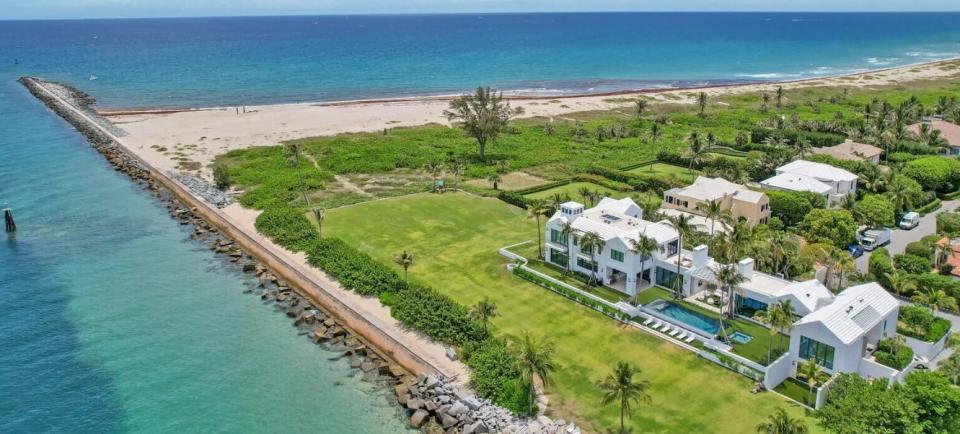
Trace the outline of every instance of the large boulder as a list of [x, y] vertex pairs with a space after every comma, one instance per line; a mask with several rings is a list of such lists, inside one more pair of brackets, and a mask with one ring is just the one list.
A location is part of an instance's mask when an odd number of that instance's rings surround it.
[[410, 419], [410, 426], [414, 428], [420, 428], [427, 420], [430, 416], [430, 413], [424, 410], [418, 410], [413, 413]]
[[464, 434], [481, 434], [490, 432], [488, 428], [484, 421], [478, 420], [471, 424], [465, 426], [462, 432]]

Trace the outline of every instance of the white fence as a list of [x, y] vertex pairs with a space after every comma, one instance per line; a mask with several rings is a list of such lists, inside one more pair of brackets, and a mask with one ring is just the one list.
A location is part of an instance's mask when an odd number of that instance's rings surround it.
[[766, 368], [765, 375], [763, 381], [764, 387], [768, 389], [772, 389], [774, 388], [785, 380], [792, 374], [793, 366], [790, 355], [789, 353], [785, 353], [768, 366]]
[[914, 351], [914, 355], [922, 357], [928, 360], [932, 360], [938, 356], [944, 349], [946, 341], [948, 340], [952, 333], [948, 332], [938, 341], [934, 343], [924, 341], [907, 336], [904, 336], [907, 347], [908, 346]]

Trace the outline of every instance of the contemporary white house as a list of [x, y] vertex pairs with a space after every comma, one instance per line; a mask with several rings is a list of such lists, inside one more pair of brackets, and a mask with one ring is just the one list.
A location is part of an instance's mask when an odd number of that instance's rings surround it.
[[896, 335], [899, 307], [899, 302], [877, 283], [868, 283], [848, 288], [811, 313], [805, 315], [794, 324], [790, 334], [790, 354], [796, 364], [804, 360], [814, 359], [829, 373], [842, 372], [859, 373], [867, 377], [885, 377], [891, 369], [872, 361], [871, 354], [880, 340]]
[[829, 205], [835, 205], [841, 202], [844, 197], [856, 194], [858, 176], [846, 170], [831, 165], [803, 160], [796, 160], [776, 169], [776, 175], [761, 182], [763, 188], [775, 190], [801, 191], [812, 192], [824, 196]]

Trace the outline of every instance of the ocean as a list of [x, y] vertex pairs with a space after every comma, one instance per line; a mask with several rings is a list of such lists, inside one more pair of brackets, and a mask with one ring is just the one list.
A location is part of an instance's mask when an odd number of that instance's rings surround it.
[[855, 14], [747, 13], [629, 14], [625, 13], [349, 16], [46, 21], [0, 21], [0, 202], [13, 207], [20, 231], [4, 238], [0, 251], [0, 432], [256, 432], [387, 433], [405, 430], [404, 413], [390, 403], [389, 392], [363, 382], [346, 365], [297, 334], [287, 318], [242, 291], [254, 283], [200, 245], [143, 190], [113, 170], [76, 132], [37, 102], [14, 80], [26, 74], [69, 83], [92, 94], [103, 108], [208, 106], [449, 94], [485, 84], [520, 93], [567, 94], [710, 83], [806, 78], [960, 56], [960, 14]]

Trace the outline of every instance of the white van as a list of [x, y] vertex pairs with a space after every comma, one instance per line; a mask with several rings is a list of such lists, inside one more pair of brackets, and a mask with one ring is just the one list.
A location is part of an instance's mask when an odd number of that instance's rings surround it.
[[898, 225], [901, 229], [908, 230], [912, 229], [918, 226], [920, 222], [920, 215], [915, 212], [909, 212], [903, 215]]

